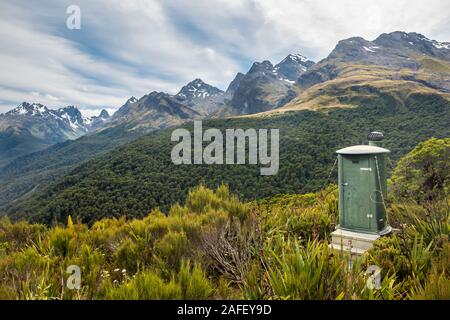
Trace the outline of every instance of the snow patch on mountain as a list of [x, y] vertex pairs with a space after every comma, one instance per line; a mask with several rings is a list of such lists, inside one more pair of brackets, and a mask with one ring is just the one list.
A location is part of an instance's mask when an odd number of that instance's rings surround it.
[[292, 60], [298, 63], [300, 63], [308, 61], [308, 59], [304, 56], [300, 54], [290, 54], [281, 62], [285, 62], [288, 59]]
[[435, 48], [440, 49], [450, 49], [450, 43], [446, 42], [441, 42], [434, 40], [432, 40], [420, 34], [415, 35], [421, 40], [427, 41], [428, 42], [432, 44]]
[[363, 49], [368, 52], [374, 53], [377, 51], [375, 50], [380, 48], [377, 46], [371, 46], [369, 47], [363, 46]]
[[43, 115], [48, 114], [49, 110], [44, 106], [42, 104], [34, 103], [32, 104], [24, 102], [14, 109], [6, 113], [6, 115], [22, 115], [39, 116]]
[[450, 50], [450, 43], [446, 43], [434, 41], [432, 41], [433, 46], [434, 46], [438, 49], [445, 49]]
[[315, 62], [309, 60], [304, 56], [300, 54], [296, 53], [297, 54], [290, 54], [279, 63], [273, 67], [273, 74], [277, 76], [279, 80], [286, 82], [293, 85], [300, 75], [306, 72]]
[[180, 91], [176, 96], [177, 98], [181, 100], [204, 99], [217, 96], [221, 96], [225, 93], [223, 91], [204, 82], [200, 79], [195, 79], [183, 87]]
[[28, 121], [43, 119], [59, 122], [65, 125], [77, 135], [83, 134], [91, 130], [94, 125], [97, 127], [108, 119], [109, 115], [106, 110], [103, 110], [99, 116], [87, 117], [82, 116], [81, 112], [74, 106], [69, 106], [55, 110], [49, 109], [44, 105], [37, 103], [30, 103], [24, 102], [10, 111], [0, 116], [5, 119], [12, 117], [17, 120], [21, 118], [28, 119]]
[[129, 104], [137, 102], [139, 100], [135, 97], [133, 96], [129, 98], [126, 102], [126, 104]]

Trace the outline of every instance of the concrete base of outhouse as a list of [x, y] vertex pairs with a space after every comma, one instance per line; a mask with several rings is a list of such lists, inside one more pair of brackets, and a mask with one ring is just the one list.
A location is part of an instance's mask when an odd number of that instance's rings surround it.
[[331, 235], [332, 237], [332, 241], [330, 247], [337, 250], [348, 252], [352, 254], [361, 255], [363, 254], [372, 247], [373, 243], [383, 235], [389, 234], [391, 230], [390, 227], [379, 234], [370, 234], [340, 229], [336, 229]]

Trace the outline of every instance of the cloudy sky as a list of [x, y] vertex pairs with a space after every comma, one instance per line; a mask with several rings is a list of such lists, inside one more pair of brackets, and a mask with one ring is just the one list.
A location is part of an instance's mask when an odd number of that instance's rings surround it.
[[[24, 101], [39, 102], [51, 107], [76, 105], [86, 114], [98, 113], [100, 108], [117, 109], [132, 95], [138, 97], [155, 90], [176, 93], [182, 85], [197, 77], [224, 90], [238, 71], [246, 72], [254, 61], [270, 60], [276, 64], [289, 53], [301, 53], [316, 61], [326, 57], [339, 40], [354, 36], [360, 36], [373, 41], [380, 33], [398, 30], [421, 33], [430, 38], [440, 41], [450, 41], [450, 1], [434, 0], [343, 0], [336, 1], [322, 0], [141, 0], [68, 0], [0, 0], [0, 112], [4, 112]], [[66, 27], [67, 9], [71, 5], [78, 5], [81, 10], [81, 30], [71, 30]]]

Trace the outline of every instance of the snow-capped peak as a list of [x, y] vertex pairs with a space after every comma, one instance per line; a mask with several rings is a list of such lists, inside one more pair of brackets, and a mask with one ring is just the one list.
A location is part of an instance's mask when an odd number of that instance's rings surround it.
[[46, 114], [50, 111], [44, 105], [37, 103], [32, 103], [32, 104], [25, 102], [24, 102], [14, 109], [8, 112], [7, 114], [12, 115], [20, 115], [39, 116], [45, 114]]
[[[36, 121], [43, 121], [51, 123], [57, 123], [68, 130], [78, 134], [87, 132], [94, 127], [98, 127], [108, 119], [109, 119], [109, 113], [103, 109], [99, 116], [91, 117], [84, 117], [76, 106], [69, 106], [56, 109], [49, 109], [44, 105], [37, 103], [31, 103], [23, 102], [18, 106], [5, 114], [1, 117], [18, 117], [26, 119], [31, 117], [36, 119]], [[135, 97], [133, 101], [137, 101]]]
[[[102, 119], [106, 119], [110, 117], [110, 115], [107, 110], [103, 109], [100, 113], [98, 117]], [[138, 100], [135, 97], [136, 101]]]
[[[126, 102], [126, 104], [131, 103], [129, 104], [137, 102], [139, 100], [135, 97], [133, 96], [129, 98]], [[107, 110], [102, 110], [105, 111]]]
[[74, 130], [80, 130], [84, 131], [85, 129], [85, 122], [83, 117], [81, 113], [76, 107], [72, 106], [66, 106], [68, 107], [61, 108], [55, 111], [50, 112], [53, 114], [53, 115], [62, 119]]
[[290, 59], [298, 63], [305, 62], [309, 60], [304, 56], [300, 54], [289, 54], [286, 59]]
[[185, 100], [183, 99], [205, 98], [222, 95], [225, 93], [223, 91], [204, 82], [200, 79], [197, 78], [184, 86], [176, 96], [178, 99]]
[[276, 65], [275, 65], [273, 74], [277, 76], [279, 79], [291, 84], [295, 83], [299, 76], [308, 70], [311, 66], [315, 65], [313, 61], [309, 60], [304, 56], [300, 54], [289, 54], [289, 55]]
[[439, 42], [435, 40], [427, 40], [429, 41], [433, 44], [432, 45], [438, 49], [445, 49], [450, 50], [450, 43], [446, 42]]
[[414, 34], [421, 40], [426, 41], [432, 44], [435, 48], [440, 49], [445, 49], [449, 50], [450, 48], [450, 43], [448, 42], [441, 42], [434, 40], [432, 40], [421, 34]]
[[[104, 109], [103, 109], [98, 116], [93, 116], [87, 117], [83, 116], [83, 122], [84, 126], [88, 129], [95, 128], [97, 128], [107, 121], [110, 117], [109, 112]], [[137, 100], [136, 98], [135, 103]]]
[[290, 54], [274, 67], [278, 69], [282, 66], [292, 65], [293, 66], [300, 66], [308, 68], [315, 64], [314, 63], [314, 62], [310, 60], [306, 57], [302, 55], [297, 53], [298, 54]]

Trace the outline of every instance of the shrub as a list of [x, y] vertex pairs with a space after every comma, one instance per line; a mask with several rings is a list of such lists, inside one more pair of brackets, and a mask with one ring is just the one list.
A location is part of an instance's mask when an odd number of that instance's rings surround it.
[[125, 239], [120, 245], [117, 249], [115, 256], [115, 267], [121, 269], [125, 269], [128, 273], [133, 274], [137, 272], [139, 265], [139, 263], [142, 259], [143, 253], [137, 244], [130, 239]]
[[281, 244], [280, 254], [272, 248], [271, 253], [270, 261], [267, 265], [268, 272], [268, 282], [271, 290], [276, 298], [281, 299], [332, 299], [338, 296], [341, 292], [337, 290], [340, 286], [336, 284], [346, 278], [347, 261], [341, 259], [337, 259], [328, 248], [328, 244], [322, 244], [315, 242], [308, 242], [304, 248], [294, 241]]
[[376, 241], [371, 249], [367, 253], [365, 257], [367, 265], [375, 265], [382, 269], [383, 275], [390, 274], [390, 275], [395, 274], [401, 278], [405, 279], [409, 273], [410, 275], [410, 265], [407, 257], [402, 249], [401, 240], [397, 237], [394, 236], [390, 237], [383, 237]]
[[240, 202], [237, 197], [229, 195], [228, 186], [222, 185], [216, 190], [216, 192], [201, 185], [189, 192], [186, 202], [186, 206], [191, 212], [198, 213], [205, 213], [209, 211], [217, 211], [221, 209], [227, 212], [230, 216], [234, 216], [244, 220], [249, 211], [248, 206]]
[[411, 299], [418, 300], [450, 300], [450, 280], [449, 276], [444, 273], [440, 273], [433, 271], [427, 278], [424, 286], [420, 286], [416, 289], [412, 289]]
[[199, 264], [195, 263], [192, 267], [190, 261], [184, 261], [181, 263], [181, 267], [176, 278], [180, 286], [183, 299], [196, 300], [206, 299], [212, 294], [213, 290], [211, 283], [209, 282]]
[[74, 253], [76, 245], [75, 234], [73, 230], [61, 228], [62, 227], [54, 227], [48, 235], [48, 248], [52, 256], [58, 256], [63, 258], [70, 257]]
[[412, 151], [400, 160], [397, 165], [392, 177], [392, 190], [395, 196], [404, 199], [414, 199], [420, 202], [433, 200], [442, 196], [448, 195], [450, 184], [450, 138], [439, 139], [433, 138], [429, 140], [421, 143]]
[[43, 225], [39, 224], [30, 224], [24, 221], [20, 221], [15, 223], [11, 223], [11, 221], [6, 217], [0, 218], [0, 242], [8, 242], [11, 248], [13, 248], [16, 250], [23, 248], [30, 244], [37, 243], [43, 235], [47, 232], [47, 228]]
[[145, 300], [160, 300], [185, 299], [189, 300], [202, 299], [206, 299], [212, 294], [213, 290], [209, 281], [205, 276], [199, 265], [195, 264], [192, 267], [190, 262], [182, 262], [179, 273], [173, 273], [169, 280], [164, 280], [160, 273], [154, 270], [149, 270], [141, 272], [133, 279], [128, 282], [118, 286], [108, 283], [104, 288], [106, 298], [110, 299]]
[[156, 254], [160, 257], [169, 268], [174, 269], [178, 269], [183, 256], [185, 256], [187, 252], [188, 240], [184, 232], [170, 231], [155, 243], [155, 250]]
[[181, 299], [182, 295], [180, 286], [176, 284], [173, 280], [166, 282], [154, 271], [145, 271], [140, 273], [132, 280], [119, 286], [109, 283], [105, 285], [105, 298], [119, 300], [160, 300]]

